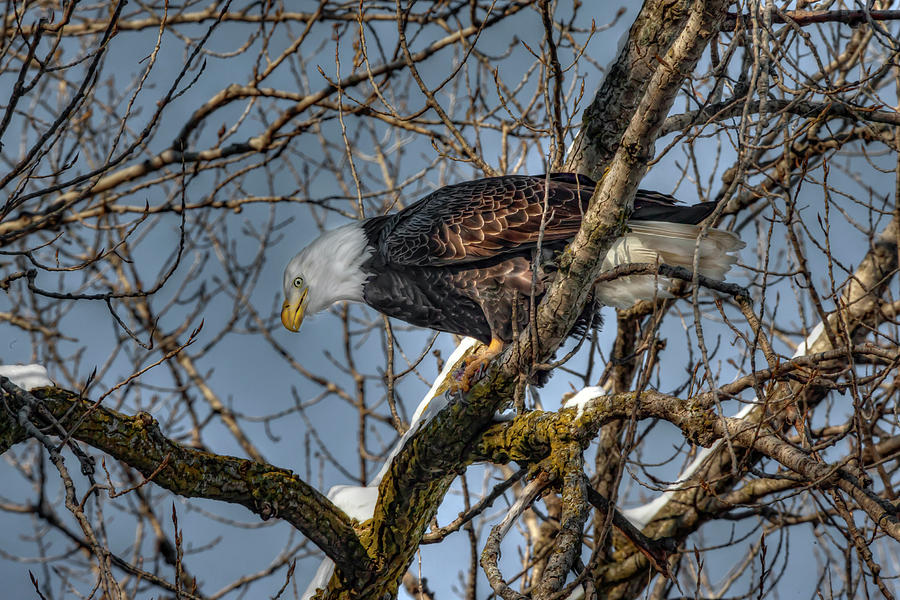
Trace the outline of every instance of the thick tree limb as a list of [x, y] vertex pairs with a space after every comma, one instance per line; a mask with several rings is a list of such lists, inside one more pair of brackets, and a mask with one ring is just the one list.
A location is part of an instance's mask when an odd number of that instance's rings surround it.
[[657, 58], [665, 55], [681, 32], [688, 17], [691, 2], [680, 0], [671, 3], [660, 0], [649, 0], [644, 3], [603, 83], [591, 103], [584, 111], [582, 126], [566, 161], [566, 170], [586, 174], [599, 181], [620, 145], [623, 134], [630, 124], [659, 65]]
[[[626, 213], [651, 156], [658, 133], [687, 73], [692, 71], [709, 40], [718, 30], [728, 2], [714, 0], [694, 4], [683, 14], [677, 12], [686, 8], [679, 3], [657, 8], [660, 20], [679, 32], [664, 57], [654, 56], [655, 69], [644, 94], [640, 98], [610, 162], [603, 169], [602, 175], [578, 233], [559, 259], [559, 272], [538, 308], [534, 340], [528, 331], [519, 339], [518, 361], [506, 361], [503, 367], [509, 377], [527, 369], [529, 362], [545, 362], [569, 333], [586, 300], [591, 286], [598, 274], [601, 259], [624, 227]], [[585, 115], [585, 129], [590, 132], [595, 116]]]
[[[43, 388], [32, 393], [66, 429], [70, 436], [128, 464], [163, 488], [187, 497], [198, 497], [243, 505], [264, 519], [278, 517], [292, 524], [335, 561], [341, 580], [352, 581], [375, 569], [359, 539], [354, 525], [347, 516], [324, 496], [290, 471], [250, 460], [210, 453], [185, 446], [165, 437], [152, 415], [143, 412], [129, 416], [81, 399], [74, 393], [55, 388]], [[0, 454], [29, 438], [29, 433], [15, 422], [14, 415], [25, 407], [22, 394], [3, 394], [3, 406], [0, 410]], [[31, 418], [40, 429], [48, 426], [39, 416], [32, 414]]]
[[580, 556], [582, 547], [582, 531], [590, 513], [590, 505], [587, 498], [587, 482], [583, 472], [584, 461], [581, 449], [576, 443], [555, 447], [554, 460], [562, 471], [559, 476], [562, 486], [562, 503], [559, 529], [540, 581], [534, 594], [534, 598], [541, 600], [552, 598], [562, 589], [576, 557]]

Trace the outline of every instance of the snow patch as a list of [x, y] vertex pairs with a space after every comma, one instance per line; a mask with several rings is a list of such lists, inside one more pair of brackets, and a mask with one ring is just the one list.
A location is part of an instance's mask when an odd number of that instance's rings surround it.
[[316, 590], [320, 588], [326, 588], [329, 581], [333, 573], [335, 566], [334, 562], [326, 557], [319, 566], [314, 576], [301, 597], [304, 600], [311, 598], [315, 595]]
[[564, 402], [562, 406], [564, 409], [573, 408], [577, 408], [576, 418], [580, 418], [583, 414], [586, 406], [592, 401], [606, 394], [603, 388], [596, 386], [589, 386], [582, 389], [573, 396]]
[[464, 338], [445, 363], [444, 368], [418, 406], [412, 418], [409, 429], [402, 437], [394, 447], [377, 475], [370, 481], [369, 486], [378, 486], [390, 467], [393, 460], [405, 444], [418, 430], [421, 426], [428, 423], [444, 408], [449, 404], [452, 398], [449, 390], [437, 396], [437, 391], [440, 384], [456, 370], [465, 353], [477, 344], [477, 340], [470, 338]]
[[0, 365], [0, 375], [7, 378], [15, 385], [27, 391], [38, 388], [45, 387], [54, 387], [55, 383], [49, 378], [47, 370], [43, 365], [35, 364], [30, 364], [26, 365]]
[[819, 322], [810, 333], [808, 337], [800, 344], [792, 358], [796, 358], [805, 355], [809, 352], [809, 349], [822, 334], [825, 331], [824, 322]]
[[336, 485], [329, 490], [327, 497], [350, 517], [362, 522], [372, 518], [377, 500], [378, 488], [367, 486]]

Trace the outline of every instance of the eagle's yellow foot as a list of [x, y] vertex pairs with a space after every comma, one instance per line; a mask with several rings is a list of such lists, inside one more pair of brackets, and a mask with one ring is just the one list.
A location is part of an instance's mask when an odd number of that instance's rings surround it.
[[505, 346], [504, 342], [497, 338], [493, 338], [488, 346], [483, 345], [464, 360], [466, 366], [461, 376], [454, 383], [451, 387], [453, 391], [466, 392], [470, 389], [472, 384], [479, 379], [479, 373], [490, 361], [501, 353]]

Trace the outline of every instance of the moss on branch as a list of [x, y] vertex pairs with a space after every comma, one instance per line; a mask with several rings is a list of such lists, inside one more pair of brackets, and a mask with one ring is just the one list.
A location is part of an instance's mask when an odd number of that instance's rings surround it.
[[[166, 437], [153, 417], [145, 412], [130, 416], [81, 399], [77, 394], [57, 388], [43, 388], [31, 392], [71, 436], [131, 466], [160, 486], [182, 496], [198, 497], [243, 505], [264, 519], [278, 517], [292, 524], [335, 561], [340, 579], [350, 582], [363, 578], [376, 569], [356, 533], [354, 523], [335, 505], [291, 471], [251, 460], [216, 454], [185, 446]], [[17, 424], [14, 415], [26, 405], [21, 396], [4, 393], [0, 419], [0, 453], [27, 439], [26, 431]], [[32, 413], [30, 418], [40, 429], [49, 426], [49, 416]]]
[[585, 404], [581, 410], [570, 408], [556, 412], [534, 411], [519, 416], [511, 421], [495, 424], [483, 434], [471, 454], [470, 461], [486, 461], [502, 464], [512, 461], [539, 465], [541, 470], [557, 474], [564, 472], [564, 466], [560, 461], [566, 453], [556, 456], [556, 449], [575, 444], [582, 449], [586, 448], [596, 436], [601, 426], [613, 420], [633, 418], [637, 419], [656, 418], [670, 422], [680, 428], [687, 439], [703, 446], [708, 446], [721, 436], [716, 429], [717, 416], [709, 404], [668, 395], [652, 390], [599, 397]]

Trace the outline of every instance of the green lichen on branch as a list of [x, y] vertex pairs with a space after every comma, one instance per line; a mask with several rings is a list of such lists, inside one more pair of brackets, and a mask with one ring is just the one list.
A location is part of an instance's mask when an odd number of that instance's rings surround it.
[[[348, 582], [364, 577], [375, 570], [368, 554], [360, 542], [351, 520], [324, 496], [289, 470], [250, 460], [217, 454], [185, 446], [166, 437], [151, 414], [143, 412], [130, 416], [87, 401], [72, 392], [55, 388], [44, 388], [31, 392], [72, 437], [124, 462], [152, 479], [153, 483], [180, 495], [241, 504], [266, 519], [277, 517], [289, 522], [315, 543], [335, 561], [339, 578]], [[0, 451], [27, 439], [24, 429], [15, 424], [13, 415], [25, 405], [15, 394], [3, 394], [4, 407], [0, 414]], [[31, 419], [40, 429], [48, 425], [40, 414], [32, 414]]]
[[503, 464], [513, 460], [522, 464], [539, 464], [542, 470], [556, 473], [564, 470], [561, 464], [554, 465], [555, 449], [574, 444], [584, 450], [596, 436], [601, 426], [613, 420], [657, 418], [668, 421], [680, 428], [687, 439], [701, 446], [708, 446], [721, 436], [716, 430], [718, 417], [709, 404], [692, 399], [683, 399], [651, 390], [599, 397], [584, 405], [580, 411], [574, 408], [554, 412], [534, 411], [519, 416], [511, 421], [495, 424], [483, 434], [478, 444], [474, 447], [470, 461], [486, 461]]
[[365, 598], [395, 593], [397, 584], [411, 561], [427, 528], [455, 477], [471, 463], [471, 449], [499, 409], [512, 397], [516, 380], [501, 377], [482, 380], [474, 386], [464, 400], [454, 401], [418, 432], [395, 458], [379, 489], [379, 499], [372, 521], [368, 522], [369, 529], [360, 536], [371, 554], [383, 558], [377, 578], [357, 591]]

